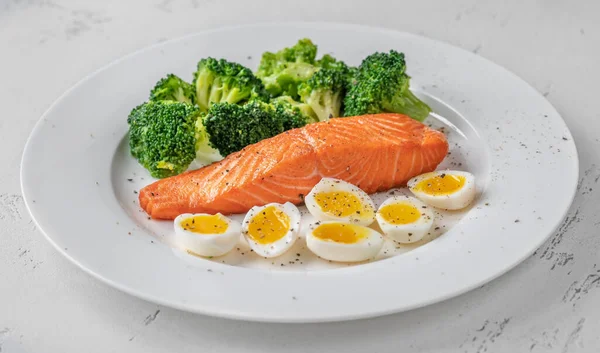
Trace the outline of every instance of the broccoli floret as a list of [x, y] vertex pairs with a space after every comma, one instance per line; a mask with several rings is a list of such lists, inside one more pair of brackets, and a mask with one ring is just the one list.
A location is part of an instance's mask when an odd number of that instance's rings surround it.
[[281, 106], [281, 108], [287, 111], [291, 111], [292, 113], [300, 115], [305, 122], [308, 123], [318, 122], [319, 120], [317, 116], [313, 110], [308, 104], [301, 102], [295, 100], [289, 96], [281, 96], [271, 99], [271, 103], [275, 106]]
[[275, 114], [280, 117], [283, 121], [283, 125], [284, 131], [288, 130], [302, 127], [309, 123], [317, 121], [313, 116], [309, 115], [311, 112], [305, 110], [304, 107], [301, 103], [295, 106], [289, 103], [284, 104], [280, 103], [279, 104], [275, 103], [274, 106], [275, 110]]
[[350, 85], [352, 85], [356, 84], [356, 79], [359, 69], [358, 67], [348, 67], [348, 87], [347, 87], [348, 89]]
[[291, 128], [303, 126], [306, 122], [301, 115], [286, 110], [282, 107], [259, 101], [252, 101], [242, 106], [222, 103], [218, 103], [211, 106], [203, 121], [211, 146], [215, 148], [224, 156], [240, 150], [249, 145], [279, 134]]
[[410, 91], [409, 86], [410, 77], [406, 73], [406, 66], [404, 54], [393, 50], [388, 53], [375, 53], [364, 59], [359, 68], [355, 71], [344, 100], [344, 116], [352, 116], [385, 112], [393, 112], [407, 115], [416, 120], [422, 121], [427, 117], [431, 110], [429, 106], [420, 100]]
[[163, 178], [178, 174], [186, 170], [196, 155], [196, 123], [200, 112], [197, 107], [189, 104], [171, 101], [149, 101], [133, 109], [128, 117], [129, 131], [129, 144], [131, 153], [139, 162], [154, 178]]
[[324, 54], [322, 58], [316, 61], [316, 66], [317, 66], [324, 69], [337, 69], [346, 70], [349, 68], [348, 67], [343, 61], [335, 59], [335, 58], [328, 54]]
[[298, 86], [303, 82], [310, 78], [318, 69], [312, 65], [304, 63], [290, 63], [288, 64], [282, 65], [283, 69], [272, 76], [265, 78], [265, 86], [267, 90], [272, 96], [287, 95], [297, 99], [298, 97]]
[[183, 102], [184, 103], [193, 104], [195, 97], [195, 91], [194, 87], [177, 76], [173, 74], [168, 74], [166, 77], [157, 82], [157, 83], [150, 93], [150, 101], [159, 101], [161, 100]]
[[328, 69], [333, 69], [342, 70], [346, 78], [346, 89], [351, 84], [355, 76], [358, 69], [357, 67], [352, 67], [347, 65], [342, 61], [338, 60], [334, 58], [328, 54], [325, 54], [321, 59], [317, 61], [317, 65], [321, 68]]
[[223, 159], [219, 151], [211, 147], [202, 120], [203, 113], [199, 111], [198, 107], [185, 103], [170, 101], [150, 101], [133, 109], [128, 118], [129, 128], [129, 143], [131, 153], [139, 162], [154, 178], [163, 178], [179, 174], [189, 168], [191, 164], [195, 161], [202, 165], [206, 165], [214, 162]]
[[299, 84], [305, 81], [313, 75], [318, 69], [315, 65], [315, 59], [317, 51], [317, 47], [308, 39], [301, 39], [292, 47], [283, 49], [275, 53], [269, 52], [265, 52], [262, 57], [258, 70], [256, 74], [263, 82], [267, 91], [271, 96], [288, 95], [297, 100], [297, 88]]
[[251, 70], [239, 64], [227, 61], [223, 59], [205, 58], [198, 63], [192, 84], [195, 88], [196, 92], [196, 97], [195, 102], [202, 111], [207, 111], [213, 103], [228, 103], [235, 104], [244, 103], [252, 99], [256, 99], [267, 100], [267, 94], [261, 81], [253, 74]]
[[328, 63], [327, 68], [323, 68], [318, 71], [309, 79], [300, 85], [299, 91], [302, 101], [310, 106], [320, 121], [323, 121], [340, 116], [340, 112], [347, 84], [349, 68], [342, 62], [334, 62]]
[[287, 62], [299, 62], [311, 64], [314, 64], [317, 52], [317, 47], [311, 40], [307, 38], [303, 38], [298, 41], [294, 46], [280, 50], [276, 54], [279, 60]]

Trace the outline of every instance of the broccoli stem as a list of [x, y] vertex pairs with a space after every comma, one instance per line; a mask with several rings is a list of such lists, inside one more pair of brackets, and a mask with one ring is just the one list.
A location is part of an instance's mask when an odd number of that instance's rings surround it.
[[334, 93], [330, 91], [318, 91], [312, 93], [307, 100], [307, 102], [317, 116], [320, 121], [325, 121], [331, 118], [338, 117], [340, 114], [341, 103], [342, 101], [341, 94], [338, 90]]
[[209, 102], [217, 102], [221, 101], [222, 95], [222, 86], [220, 78], [218, 78], [218, 77], [214, 79], [210, 93], [209, 98]]
[[196, 102], [199, 107], [203, 112], [207, 111], [209, 107], [205, 102], [209, 102], [209, 97], [212, 92], [211, 87], [205, 83], [209, 80], [209, 75], [202, 72], [200, 76], [197, 78], [196, 87], [197, 92], [196, 93]]
[[431, 111], [431, 108], [425, 103], [418, 98], [407, 88], [401, 95], [397, 95], [389, 102], [384, 103], [383, 107], [385, 111], [395, 112], [406, 115], [418, 121], [423, 122], [427, 117]]
[[195, 126], [195, 136], [196, 142], [195, 146], [196, 152], [195, 164], [201, 166], [208, 165], [212, 163], [223, 159], [223, 157], [218, 150], [212, 147], [209, 142], [209, 138], [204, 125], [204, 115], [200, 115], [197, 119]]
[[222, 95], [221, 100], [221, 102], [224, 102], [232, 104], [238, 103], [239, 97], [241, 92], [238, 88], [234, 88], [230, 90], [227, 95], [223, 97]]

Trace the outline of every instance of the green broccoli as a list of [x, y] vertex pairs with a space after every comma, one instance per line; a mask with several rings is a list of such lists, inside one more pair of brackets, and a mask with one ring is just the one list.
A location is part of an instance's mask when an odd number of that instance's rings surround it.
[[223, 59], [218, 60], [210, 57], [199, 61], [197, 66], [197, 70], [194, 74], [194, 78], [192, 84], [195, 88], [196, 92], [196, 97], [195, 102], [203, 112], [207, 111], [213, 103], [226, 103], [237, 104], [244, 103], [252, 99], [267, 100], [267, 94], [261, 81], [253, 74], [251, 70], [239, 64], [227, 61]]
[[154, 178], [163, 178], [178, 174], [186, 170], [196, 155], [196, 140], [195, 136], [196, 130], [196, 123], [200, 113], [197, 107], [189, 104], [171, 101], [149, 101], [133, 109], [128, 117], [129, 131], [129, 144], [131, 153], [139, 162]]
[[156, 101], [161, 100], [174, 101], [192, 104], [195, 99], [195, 92], [194, 87], [177, 76], [173, 74], [168, 74], [166, 77], [157, 82], [157, 83], [150, 93], [150, 101]]
[[299, 86], [299, 93], [302, 101], [310, 106], [320, 121], [323, 121], [340, 116], [340, 112], [347, 84], [349, 68], [341, 61], [339, 62], [330, 62], [326, 67], [319, 70], [310, 78]]
[[317, 66], [324, 69], [333, 69], [342, 70], [346, 78], [346, 88], [351, 84], [355, 75], [358, 70], [358, 67], [352, 67], [347, 65], [342, 61], [338, 60], [334, 58], [329, 54], [325, 54], [321, 59], [317, 61]]
[[322, 58], [316, 61], [316, 66], [317, 66], [324, 69], [338, 69], [347, 70], [348, 66], [342, 61], [336, 59], [330, 55], [329, 54], [325, 54]]
[[259, 67], [256, 76], [262, 80], [268, 93], [275, 97], [281, 95], [287, 95], [297, 100], [297, 86], [312, 76], [319, 69], [315, 65], [315, 59], [317, 51], [317, 47], [308, 39], [301, 39], [292, 47], [282, 49], [276, 53], [268, 52], [263, 53]]
[[299, 102], [295, 100], [289, 96], [281, 96], [270, 99], [272, 100], [269, 102], [275, 106], [281, 106], [285, 110], [291, 111], [296, 114], [298, 114], [308, 123], [318, 122], [319, 120], [317, 116], [311, 107], [307, 104], [303, 102]]
[[385, 112], [393, 112], [407, 115], [416, 120], [422, 121], [427, 117], [431, 110], [429, 106], [420, 100], [410, 91], [409, 86], [410, 77], [405, 73], [406, 69], [404, 54], [393, 50], [388, 53], [376, 53], [365, 58], [359, 67], [354, 73], [344, 100], [344, 116], [352, 116]]
[[305, 126], [306, 124], [318, 121], [314, 117], [313, 112], [304, 108], [311, 108], [301, 103], [297, 103], [296, 106], [289, 102], [285, 103], [281, 100], [278, 104], [277, 101], [273, 106], [275, 109], [275, 114], [280, 117], [283, 121], [284, 132], [285, 131]]
[[286, 62], [301, 62], [305, 63], [314, 64], [317, 52], [317, 47], [311, 40], [307, 38], [303, 38], [298, 41], [294, 46], [289, 48], [285, 48], [277, 52], [278, 57], [282, 60]]
[[285, 109], [282, 105], [274, 105], [256, 100], [243, 105], [220, 103], [212, 105], [203, 120], [210, 145], [216, 149], [224, 156], [240, 150], [249, 145], [274, 136], [290, 129], [300, 127], [306, 124], [305, 118], [297, 112]]

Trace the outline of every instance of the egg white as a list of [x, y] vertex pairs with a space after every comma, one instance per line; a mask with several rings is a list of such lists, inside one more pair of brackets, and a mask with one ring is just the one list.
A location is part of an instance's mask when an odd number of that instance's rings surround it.
[[[284, 203], [286, 204], [272, 203], [262, 206], [256, 206], [249, 210], [242, 224], [242, 233], [244, 237], [253, 251], [260, 256], [270, 258], [280, 256], [291, 248], [297, 240], [300, 227], [301, 214], [296, 206], [289, 202]], [[285, 235], [281, 238], [271, 243], [265, 244], [258, 243], [251, 238], [248, 232], [249, 225], [252, 219], [266, 208], [272, 206], [289, 216], [290, 222], [290, 227]]]
[[[434, 214], [428, 206], [414, 197], [406, 196], [393, 196], [384, 201], [379, 208], [376, 215], [377, 222], [385, 235], [395, 241], [401, 243], [412, 243], [421, 240], [430, 230], [434, 221]], [[386, 220], [380, 212], [384, 207], [393, 204], [408, 204], [416, 208], [420, 212], [420, 216], [415, 222], [404, 224], [394, 224]]]
[[314, 230], [321, 224], [334, 223], [344, 223], [337, 221], [326, 221], [324, 222], [318, 222], [311, 224], [306, 236], [307, 247], [316, 255], [324, 259], [339, 262], [360, 262], [374, 258], [379, 252], [383, 246], [384, 240], [383, 236], [378, 232], [370, 228], [359, 226], [367, 231], [369, 235], [355, 243], [343, 243], [330, 240], [320, 239], [313, 234]]
[[220, 256], [225, 254], [232, 250], [240, 239], [241, 229], [240, 224], [226, 217], [219, 213], [217, 214], [221, 219], [227, 223], [227, 228], [225, 232], [220, 234], [201, 234], [186, 230], [181, 226], [181, 222], [186, 219], [191, 217], [204, 215], [211, 216], [210, 214], [191, 214], [188, 213], [177, 216], [174, 221], [175, 237], [174, 237], [176, 245], [185, 251], [186, 250], [198, 255], [206, 257], [211, 257]]
[[[305, 196], [305, 203], [308, 210], [317, 220], [326, 221], [331, 220], [367, 226], [373, 223], [375, 219], [375, 206], [368, 194], [358, 187], [345, 181], [333, 178], [322, 178], [320, 182], [315, 185], [309, 194]], [[322, 209], [315, 200], [316, 195], [325, 192], [347, 192], [352, 194], [360, 200], [363, 211], [359, 214], [352, 214], [344, 217], [335, 215], [324, 211]]]
[[[447, 210], [459, 210], [466, 207], [472, 203], [476, 195], [475, 179], [472, 173], [461, 171], [446, 170], [444, 171], [435, 171], [417, 176], [409, 180], [407, 184], [412, 193], [420, 200], [434, 207]], [[462, 188], [452, 193], [443, 195], [434, 195], [420, 191], [415, 189], [416, 185], [423, 180], [442, 175], [442, 174], [449, 175], [463, 176], [465, 179], [465, 183]]]

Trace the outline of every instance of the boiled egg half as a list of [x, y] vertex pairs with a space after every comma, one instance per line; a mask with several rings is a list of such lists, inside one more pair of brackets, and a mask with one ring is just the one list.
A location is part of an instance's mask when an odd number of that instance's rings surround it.
[[384, 201], [379, 208], [376, 214], [376, 218], [379, 225], [384, 234], [393, 240], [400, 243], [411, 243], [421, 240], [430, 230], [433, 224], [434, 219], [434, 215], [431, 209], [425, 204], [414, 197], [404, 196], [393, 196]]
[[360, 225], [369, 225], [374, 222], [375, 214], [375, 206], [368, 194], [356, 186], [342, 180], [331, 178], [322, 178], [320, 182], [315, 185], [311, 191], [305, 198], [305, 204], [310, 213], [318, 220], [325, 221], [332, 220]]
[[248, 212], [243, 222], [242, 229], [242, 233], [253, 251], [258, 255], [269, 258], [279, 256], [291, 248], [294, 244], [298, 237], [301, 216], [299, 211], [296, 206], [288, 202], [284, 204], [272, 203], [262, 206], [255, 206]]
[[476, 194], [475, 179], [471, 173], [460, 171], [445, 170], [447, 171], [437, 171], [423, 174], [413, 178], [408, 181], [408, 186], [412, 193], [422, 201], [434, 207], [449, 210], [458, 210], [467, 207], [474, 199]]
[[240, 224], [218, 213], [214, 215], [206, 214], [184, 214], [180, 215], [174, 220], [175, 236], [175, 243], [181, 248], [194, 255], [206, 257], [220, 256], [232, 250], [240, 238], [241, 228]]
[[384, 241], [382, 235], [373, 229], [355, 224], [339, 222], [340, 221], [328, 221], [324, 222], [317, 222], [311, 225], [306, 236], [307, 247], [316, 255], [324, 259], [339, 262], [359, 262], [374, 258], [378, 254], [382, 247]]

